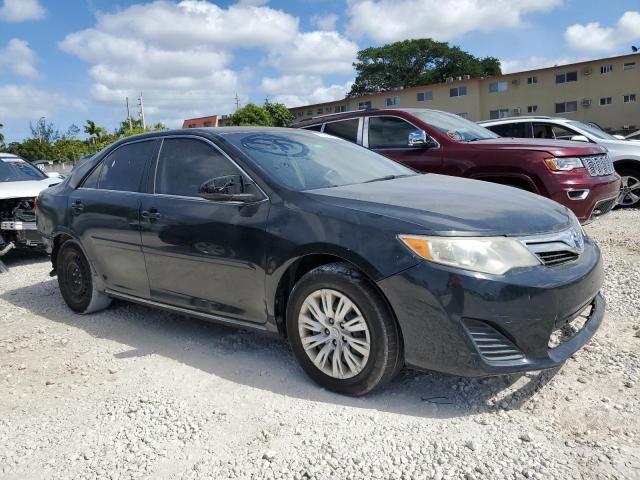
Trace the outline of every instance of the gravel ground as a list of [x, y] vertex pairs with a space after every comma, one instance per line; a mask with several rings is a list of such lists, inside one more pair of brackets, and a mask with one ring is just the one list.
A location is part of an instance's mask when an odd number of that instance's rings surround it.
[[640, 476], [640, 211], [617, 211], [586, 229], [600, 242], [606, 262], [608, 311], [604, 324], [594, 339], [560, 370], [520, 376], [469, 379], [405, 371], [385, 389], [358, 400], [320, 390], [302, 374], [285, 342], [124, 303], [116, 303], [109, 310], [89, 316], [74, 316], [64, 305], [46, 258], [25, 255], [8, 260], [11, 272], [0, 276], [0, 477], [4, 479], [134, 478], [211, 479], [487, 479], [636, 479]]

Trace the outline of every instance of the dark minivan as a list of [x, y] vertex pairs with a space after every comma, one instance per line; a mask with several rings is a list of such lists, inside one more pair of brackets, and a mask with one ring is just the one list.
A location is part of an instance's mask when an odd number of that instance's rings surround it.
[[362, 395], [392, 379], [403, 366], [467, 376], [487, 375], [543, 369], [560, 365], [591, 338], [603, 319], [602, 264], [598, 247], [583, 231], [574, 214], [564, 206], [532, 194], [495, 184], [432, 174], [422, 175], [367, 149], [322, 133], [290, 129], [230, 127], [219, 129], [195, 129], [158, 132], [122, 139], [79, 166], [63, 183], [39, 194], [36, 223], [48, 246], [63, 298], [74, 312], [89, 313], [107, 307], [113, 297], [229, 325], [285, 336], [304, 370], [322, 386], [345, 394]]

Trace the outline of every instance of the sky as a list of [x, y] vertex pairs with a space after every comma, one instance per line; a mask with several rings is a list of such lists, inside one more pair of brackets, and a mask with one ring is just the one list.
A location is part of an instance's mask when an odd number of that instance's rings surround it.
[[477, 56], [494, 56], [501, 60], [504, 73], [629, 53], [633, 44], [640, 46], [640, 0], [241, 0], [225, 1], [185, 0], [181, 1], [85, 0], [0, 0], [0, 119], [7, 143], [29, 137], [29, 123], [43, 116], [63, 132], [73, 123], [81, 127], [90, 119], [112, 131], [126, 116], [125, 99], [128, 95], [133, 114], [137, 114], [137, 96], [143, 94], [147, 125], [162, 121], [169, 127], [180, 127], [184, 118], [234, 112], [236, 93], [242, 105], [250, 102], [279, 101], [291, 107], [343, 98], [355, 77], [352, 64], [359, 49], [411, 38], [431, 38], [457, 45]]

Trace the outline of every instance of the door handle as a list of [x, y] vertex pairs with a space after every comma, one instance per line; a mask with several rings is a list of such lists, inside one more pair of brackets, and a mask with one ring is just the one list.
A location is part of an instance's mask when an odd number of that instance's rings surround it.
[[156, 220], [161, 217], [161, 214], [154, 208], [153, 208], [148, 211], [145, 211], [147, 210], [141, 212], [141, 217], [146, 220], [152, 222]]
[[77, 200], [72, 203], [71, 207], [74, 213], [78, 213], [77, 214], [83, 211], [84, 209], [84, 205], [79, 201]]

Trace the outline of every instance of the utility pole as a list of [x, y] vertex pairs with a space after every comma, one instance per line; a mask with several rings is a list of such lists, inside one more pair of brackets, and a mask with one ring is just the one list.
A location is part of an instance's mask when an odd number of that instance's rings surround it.
[[144, 110], [142, 93], [140, 93], [140, 95], [138, 99], [139, 115], [143, 131], [146, 128], [144, 113]]
[[127, 115], [127, 119], [129, 127], [129, 130], [132, 130], [132, 122], [130, 113], [129, 102], [128, 97], [126, 97], [126, 103]]
[[236, 107], [235, 110], [237, 111], [239, 109], [239, 105], [240, 103], [239, 98], [237, 93], [236, 91], [235, 98], [235, 103]]

